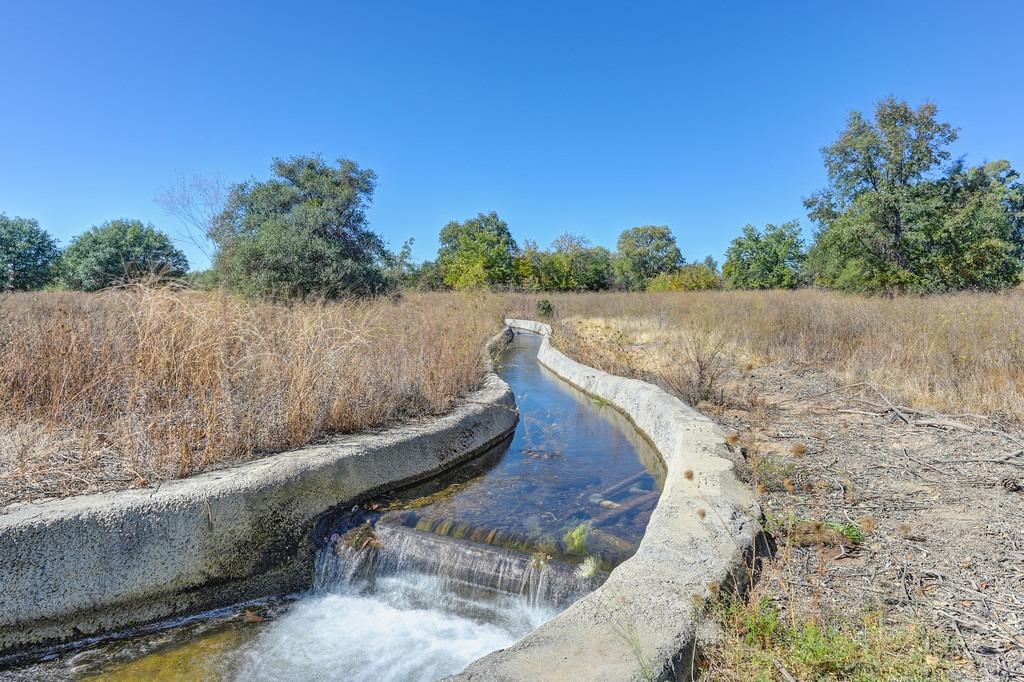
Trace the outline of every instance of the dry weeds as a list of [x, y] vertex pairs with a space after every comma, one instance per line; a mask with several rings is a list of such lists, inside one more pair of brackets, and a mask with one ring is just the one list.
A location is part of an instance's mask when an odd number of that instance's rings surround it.
[[[618, 373], [667, 378], [693, 375], [697, 393], [710, 393], [704, 382], [724, 355], [741, 370], [775, 363], [822, 368], [844, 384], [867, 382], [879, 388], [891, 399], [905, 405], [951, 413], [976, 412], [998, 417], [1024, 418], [1024, 291], [969, 293], [930, 297], [867, 298], [808, 290], [804, 291], [551, 295], [561, 346], [587, 363]], [[512, 297], [511, 308], [526, 316], [536, 305], [531, 297]]]
[[97, 294], [35, 292], [0, 296], [0, 399], [5, 408], [0, 418], [0, 503], [142, 485], [309, 443], [329, 434], [350, 432], [449, 410], [457, 397], [477, 388], [482, 375], [481, 349], [500, 324], [494, 298], [412, 293], [397, 302], [383, 300], [285, 306], [248, 303], [224, 294], [137, 287]]
[[[1021, 342], [1023, 292], [892, 299], [866, 299], [809, 291], [801, 292], [554, 296], [556, 342], [575, 358], [610, 371], [658, 381], [725, 424], [736, 470], [756, 492], [777, 545], [747, 601], [733, 601], [717, 611], [722, 630], [719, 642], [704, 648], [703, 679], [725, 680], [1024, 679], [1024, 600], [1024, 431], [1024, 349]], [[509, 302], [515, 313], [528, 312], [531, 301], [517, 296]]]

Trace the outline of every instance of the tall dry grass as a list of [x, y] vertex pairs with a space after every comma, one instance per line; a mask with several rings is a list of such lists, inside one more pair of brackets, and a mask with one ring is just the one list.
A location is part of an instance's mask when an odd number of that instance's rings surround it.
[[201, 470], [308, 443], [329, 434], [349, 432], [449, 410], [457, 398], [479, 386], [483, 344], [499, 327], [499, 309], [493, 297], [411, 293], [396, 303], [386, 300], [292, 305], [252, 304], [224, 294], [139, 287], [98, 294], [32, 293], [0, 296], [0, 481], [0, 505], [18, 499], [73, 494], [136, 485], [192, 474]]
[[[903, 404], [951, 413], [978, 413], [1024, 419], [1024, 291], [1019, 289], [1003, 293], [967, 293], [929, 297], [869, 298], [816, 291], [628, 293], [551, 295], [560, 342], [572, 355], [610, 371], [662, 377], [694, 372], [694, 364], [701, 363], [705, 378], [725, 356], [733, 363], [809, 365], [828, 371], [843, 383], [872, 382]], [[508, 305], [519, 315], [534, 316], [536, 296], [512, 296]], [[696, 380], [696, 391], [709, 391]]]

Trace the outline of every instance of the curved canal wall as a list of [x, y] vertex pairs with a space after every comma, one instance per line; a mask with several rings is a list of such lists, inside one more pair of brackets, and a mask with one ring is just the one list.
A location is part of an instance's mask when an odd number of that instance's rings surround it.
[[[313, 530], [317, 519], [328, 510], [431, 476], [463, 462], [500, 442], [514, 429], [518, 416], [510, 386], [488, 370], [481, 388], [463, 399], [452, 412], [442, 417], [349, 436], [148, 488], [7, 506], [0, 513], [0, 661], [45, 647], [266, 596], [307, 589], [312, 574]], [[488, 353], [507, 337], [508, 329], [488, 343]]]
[[614, 376], [571, 360], [550, 344], [550, 326], [527, 320], [505, 320], [510, 327], [544, 335], [537, 360], [572, 385], [620, 410], [654, 445], [666, 463], [667, 474], [663, 490], [637, 553], [613, 571], [604, 585], [513, 645], [476, 661], [452, 679], [465, 681], [689, 679], [703, 603], [729, 584], [742, 588], [748, 576], [747, 566], [760, 535], [760, 510], [749, 488], [736, 478], [725, 445], [725, 434], [716, 423], [659, 388], [642, 381]]

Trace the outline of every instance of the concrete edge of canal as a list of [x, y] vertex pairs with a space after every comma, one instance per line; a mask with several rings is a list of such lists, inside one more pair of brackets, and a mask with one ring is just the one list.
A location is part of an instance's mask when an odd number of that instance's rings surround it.
[[527, 320], [505, 320], [509, 327], [544, 335], [537, 359], [570, 384], [620, 410], [657, 449], [668, 468], [664, 489], [636, 554], [615, 569], [604, 585], [510, 647], [481, 658], [451, 680], [465, 681], [542, 680], [688, 680], [702, 624], [702, 606], [722, 588], [744, 589], [749, 579], [748, 567], [759, 543], [761, 511], [750, 489], [735, 476], [722, 429], [710, 419], [654, 385], [642, 381], [614, 376], [571, 360], [551, 345], [549, 325]]
[[[498, 444], [514, 430], [518, 418], [512, 389], [489, 368], [481, 387], [444, 416], [366, 433], [355, 434], [152, 487], [8, 506], [0, 511], [0, 664], [13, 661], [52, 646], [278, 594], [307, 589], [311, 583], [314, 523], [326, 512], [447, 470]], [[512, 335], [508, 328], [489, 341], [487, 357]]]

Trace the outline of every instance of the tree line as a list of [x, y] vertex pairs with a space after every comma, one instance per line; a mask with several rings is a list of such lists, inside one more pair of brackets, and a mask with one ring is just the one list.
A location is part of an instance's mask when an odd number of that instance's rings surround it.
[[[223, 198], [209, 187], [193, 187], [165, 201], [171, 212], [197, 228], [214, 246], [210, 270], [189, 275], [197, 286], [222, 287], [247, 296], [280, 299], [381, 294], [396, 288], [445, 289], [507, 288], [557, 291], [759, 289], [811, 286], [858, 292], [936, 292], [969, 289], [991, 290], [1019, 285], [1024, 267], [1024, 185], [1006, 160], [972, 167], [949, 153], [958, 129], [937, 119], [937, 107], [930, 102], [916, 108], [890, 97], [878, 103], [873, 119], [854, 111], [836, 142], [822, 149], [829, 184], [803, 202], [816, 229], [806, 245], [798, 221], [747, 227], [730, 243], [721, 270], [713, 258], [687, 263], [669, 226], [645, 225], [623, 230], [613, 252], [571, 232], [560, 235], [545, 249], [529, 239], [518, 244], [506, 223], [494, 211], [442, 227], [436, 261], [411, 263], [411, 240], [393, 253], [369, 226], [366, 213], [377, 182], [374, 172], [344, 158], [332, 165], [313, 155], [275, 160], [270, 180], [252, 180], [231, 186]], [[182, 278], [188, 270], [187, 259], [166, 234], [137, 220], [120, 219], [101, 224], [74, 238], [64, 251], [34, 220], [0, 215], [0, 290], [24, 290], [55, 286], [92, 291], [138, 277]]]
[[671, 230], [666, 226], [645, 225], [627, 229], [619, 236], [615, 253], [604, 247], [592, 245], [586, 237], [568, 232], [556, 237], [548, 249], [542, 249], [530, 239], [518, 246], [505, 222], [494, 211], [460, 222], [452, 221], [441, 230], [439, 237], [440, 246], [437, 259], [409, 268], [401, 274], [404, 285], [425, 289], [453, 289], [496, 288], [554, 291], [598, 291], [612, 289], [639, 290], [658, 287], [659, 283], [671, 282], [682, 273], [695, 273], [686, 282], [695, 284], [692, 288], [715, 288], [719, 282], [718, 266], [710, 256], [702, 263], [686, 264]]
[[426, 263], [409, 278], [419, 286], [464, 288], [482, 286], [503, 286], [550, 290], [645, 289], [649, 290], [752, 289], [793, 288], [804, 286], [873, 293], [993, 290], [1020, 285], [1024, 264], [1024, 184], [1005, 159], [969, 168], [962, 159], [952, 160], [948, 147], [957, 139], [958, 129], [937, 120], [937, 107], [930, 102], [916, 108], [890, 97], [878, 103], [872, 120], [854, 111], [836, 142], [822, 149], [829, 185], [803, 201], [816, 230], [807, 246], [797, 220], [757, 227], [748, 224], [730, 244], [720, 273], [711, 257], [700, 263], [685, 264], [671, 231], [665, 226], [643, 226], [622, 232], [616, 253], [589, 245], [584, 237], [563, 234], [545, 252], [529, 241], [518, 249], [505, 224], [494, 213], [446, 226], [441, 233], [441, 246], [436, 263]]
[[55, 239], [39, 226], [37, 220], [10, 216], [0, 213], [0, 291], [22, 291], [52, 287], [89, 291], [95, 291], [120, 283], [144, 277], [183, 278], [188, 270], [188, 262], [184, 254], [175, 247], [167, 235], [138, 220], [115, 219], [94, 227], [74, 238], [66, 249], [60, 249]]

